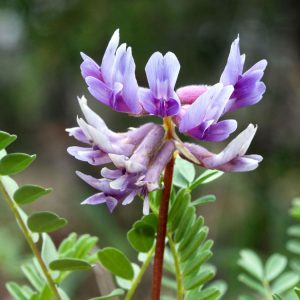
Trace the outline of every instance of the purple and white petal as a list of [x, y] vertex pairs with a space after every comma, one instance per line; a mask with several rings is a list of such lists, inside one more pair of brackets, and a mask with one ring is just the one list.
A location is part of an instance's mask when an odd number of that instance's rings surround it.
[[237, 121], [235, 120], [223, 120], [208, 127], [208, 128], [205, 132], [205, 137], [204, 135], [203, 140], [214, 142], [224, 141], [224, 140], [228, 138], [230, 134], [234, 132], [237, 128]]
[[105, 82], [111, 86], [112, 82], [112, 76], [113, 76], [112, 72], [112, 68], [115, 58], [115, 54], [119, 44], [119, 29], [117, 29], [114, 33], [107, 47], [102, 60], [101, 67], [102, 75], [104, 79]]
[[93, 96], [98, 100], [104, 104], [109, 105], [110, 105], [109, 98], [110, 100], [112, 92], [111, 90], [107, 85], [100, 80], [90, 76], [89, 76], [85, 79], [88, 86], [88, 89]]
[[81, 161], [85, 161], [92, 165], [101, 165], [106, 164], [111, 162], [111, 160], [107, 154], [98, 149], [82, 147], [74, 146], [70, 146], [72, 147], [68, 147], [67, 152], [71, 155], [75, 157], [77, 159]]
[[166, 141], [155, 156], [151, 162], [146, 173], [146, 178], [145, 176], [144, 182], [147, 183], [147, 187], [149, 192], [153, 191], [159, 187], [159, 183], [160, 177], [165, 167], [171, 158], [175, 150], [175, 146], [173, 141]]
[[106, 203], [106, 197], [103, 192], [99, 193], [98, 193], [91, 196], [84, 200], [81, 204], [84, 205], [86, 204], [91, 205], [96, 205]]
[[84, 143], [89, 143], [89, 140], [84, 133], [80, 127], [75, 127], [71, 128], [66, 129], [66, 132], [70, 133], [69, 134], [69, 136], [72, 136], [77, 140]]
[[81, 52], [80, 54], [81, 54], [83, 61], [81, 65], [80, 64], [81, 73], [84, 79], [89, 76], [91, 76], [100, 80], [102, 80], [102, 74], [101, 76], [100, 66], [91, 58], [85, 54]]
[[234, 85], [238, 80], [240, 75], [242, 74], [244, 61], [245, 60], [244, 56], [242, 59], [240, 52], [239, 41], [239, 37], [237, 37], [233, 42], [231, 46], [230, 52], [228, 58], [227, 63], [223, 72], [221, 76], [220, 81], [221, 82], [225, 85]]

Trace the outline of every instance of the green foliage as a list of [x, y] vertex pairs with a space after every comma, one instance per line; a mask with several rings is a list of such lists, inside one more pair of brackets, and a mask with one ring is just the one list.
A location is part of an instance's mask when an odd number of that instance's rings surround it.
[[30, 155], [22, 153], [11, 153], [13, 154], [8, 154], [1, 159], [0, 162], [0, 175], [12, 175], [20, 172], [27, 168], [35, 159], [37, 155]]
[[124, 290], [120, 289], [116, 289], [112, 291], [112, 292], [105, 296], [97, 297], [89, 299], [90, 300], [103, 300], [110, 299], [115, 297], [124, 295]]
[[129, 280], [133, 279], [134, 275], [134, 271], [132, 266], [129, 260], [126, 255], [119, 250], [115, 248], [109, 247], [102, 249], [98, 251], [98, 258], [102, 265], [107, 269], [114, 274], [118, 276]]
[[184, 160], [179, 157], [175, 160], [175, 165], [173, 179], [173, 184], [178, 187], [183, 188], [188, 187], [189, 183], [193, 181], [195, 177], [195, 168], [193, 164]]
[[31, 231], [40, 233], [45, 232], [52, 232], [57, 230], [63, 227], [67, 224], [67, 220], [58, 216], [57, 214], [51, 212], [45, 211], [41, 212], [37, 212], [30, 215], [27, 221], [28, 226]]
[[56, 271], [71, 271], [84, 270], [88, 270], [92, 268], [92, 265], [86, 261], [81, 259], [63, 258], [61, 259], [59, 259], [51, 261], [49, 265], [50, 269]]
[[243, 283], [253, 290], [257, 294], [268, 299], [273, 295], [273, 299], [277, 300], [287, 296], [288, 292], [295, 287], [295, 286], [299, 281], [299, 276], [295, 272], [289, 271], [285, 271], [287, 266], [287, 258], [280, 254], [274, 254], [268, 258], [264, 266], [258, 255], [254, 252], [250, 250], [241, 250], [240, 257], [238, 264], [249, 274], [240, 274], [238, 278]]
[[20, 205], [28, 204], [33, 202], [45, 195], [46, 195], [52, 191], [52, 189], [46, 189], [42, 187], [35, 185], [25, 185], [21, 187], [14, 193], [14, 200]]
[[15, 135], [10, 135], [9, 133], [2, 131], [0, 131], [0, 150], [4, 149], [12, 143], [17, 139], [17, 136]]
[[145, 216], [140, 220], [139, 220], [133, 224], [132, 229], [129, 230], [127, 234], [127, 238], [132, 247], [137, 251], [142, 252], [148, 252], [152, 247], [155, 239], [155, 235], [157, 227], [157, 216], [154, 214], [150, 214], [146, 216]]

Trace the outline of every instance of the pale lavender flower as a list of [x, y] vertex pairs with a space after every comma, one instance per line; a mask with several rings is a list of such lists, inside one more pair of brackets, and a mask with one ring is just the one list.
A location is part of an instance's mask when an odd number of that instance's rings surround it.
[[262, 161], [262, 157], [259, 155], [245, 155], [255, 134], [257, 129], [252, 123], [246, 129], [237, 136], [234, 140], [230, 142], [224, 150], [218, 154], [211, 153], [206, 149], [198, 145], [188, 143], [184, 143], [184, 145], [194, 157], [198, 160], [200, 165], [206, 168], [211, 169], [215, 169], [227, 172], [244, 172], [253, 170], [257, 168], [258, 164]]
[[[266, 66], [266, 60], [260, 61], [243, 74], [245, 56], [240, 54], [238, 37], [232, 44], [227, 64], [221, 77], [221, 82], [212, 86], [202, 85], [189, 85], [174, 91], [180, 65], [175, 55], [169, 51], [165, 56], [156, 51], [150, 58], [145, 69], [150, 89], [138, 87], [135, 75], [135, 64], [130, 49], [125, 44], [119, 45], [119, 34], [118, 29], [113, 35], [106, 50], [100, 66], [93, 60], [84, 54], [81, 71], [91, 93], [96, 99], [118, 111], [138, 115], [148, 114], [163, 117], [171, 116], [179, 131], [199, 140], [212, 141], [224, 141], [237, 127], [237, 122], [233, 120], [220, 120], [224, 113], [245, 106], [254, 104], [260, 100], [265, 90], [264, 84], [260, 81]], [[160, 177], [175, 151], [179, 152], [182, 157], [208, 169], [214, 169], [230, 172], [242, 172], [254, 170], [262, 159], [261, 155], [246, 155], [247, 151], [256, 131], [256, 127], [251, 124], [233, 140], [218, 154], [213, 153], [199, 145], [182, 142], [174, 133], [172, 139], [166, 139], [165, 132], [162, 126], [152, 123], [148, 123], [138, 128], [133, 128], [125, 132], [117, 133], [109, 129], [101, 118], [88, 107], [86, 99], [82, 97], [79, 102], [84, 118], [77, 118], [78, 126], [66, 130], [78, 141], [87, 145], [86, 147], [78, 146], [69, 147], [68, 152], [76, 158], [94, 165], [112, 164], [112, 169], [103, 166], [100, 173], [102, 177], [98, 179], [77, 171], [79, 177], [99, 192], [87, 198], [82, 204], [95, 205], [105, 203], [111, 212], [120, 203], [126, 205], [132, 202], [137, 195], [144, 199], [143, 213], [149, 213], [149, 204], [148, 193], [160, 187]]]
[[227, 105], [226, 106], [224, 112], [232, 111], [245, 106], [253, 105], [260, 101], [266, 89], [265, 84], [261, 80], [265, 69], [267, 65], [267, 60], [262, 60], [253, 65], [250, 69], [243, 73], [244, 64], [245, 60], [245, 54], [241, 55], [240, 52], [239, 41], [239, 37], [237, 37], [232, 44], [231, 47], [226, 66], [221, 76], [220, 81], [225, 85], [234, 85], [234, 90]]
[[184, 106], [181, 118], [176, 117], [175, 121], [179, 126], [179, 131], [186, 133], [192, 137], [200, 140], [213, 141], [224, 141], [237, 127], [237, 122], [234, 120], [225, 120], [219, 121], [224, 109], [228, 102], [229, 98], [233, 91], [233, 86], [227, 86], [225, 87], [220, 83], [208, 88], [208, 90], [198, 97], [191, 105], [187, 106], [186, 112]]
[[180, 101], [174, 89], [180, 68], [179, 62], [175, 54], [169, 52], [164, 56], [159, 52], [155, 52], [148, 61], [145, 69], [150, 89], [140, 88], [140, 97], [143, 107], [149, 114], [163, 117], [175, 115], [178, 113], [180, 106]]
[[164, 129], [159, 125], [148, 123], [138, 128], [131, 129], [127, 132], [123, 133], [116, 133], [110, 130], [99, 116], [88, 107], [86, 99], [83, 97], [78, 99], [82, 111], [85, 119], [78, 118], [79, 127], [68, 129], [69, 134], [73, 136], [78, 140], [89, 145], [89, 147], [82, 147], [74, 146], [68, 148], [68, 152], [79, 160], [86, 161], [93, 165], [101, 165], [111, 163], [114, 165], [115, 169], [102, 168], [101, 173], [102, 178], [98, 179], [80, 172], [76, 172], [78, 176], [87, 183], [100, 192], [86, 199], [82, 204], [89, 204], [93, 205], [105, 203], [111, 212], [120, 201], [124, 205], [131, 203], [135, 197], [139, 195], [143, 197], [144, 201], [144, 213], [149, 213], [148, 193], [153, 190], [159, 188], [159, 181], [161, 173], [170, 159], [175, 149], [173, 141], [164, 142]]
[[81, 73], [87, 84], [90, 92], [96, 99], [117, 111], [121, 112], [125, 112], [133, 114], [141, 114], [142, 108], [138, 100], [138, 86], [135, 75], [135, 64], [132, 55], [131, 47], [126, 48], [126, 44], [121, 44], [118, 48], [119, 42], [119, 30], [116, 30], [111, 39], [108, 45], [102, 60], [101, 66], [98, 65], [93, 59], [82, 53], [83, 62], [81, 65]]
[[152, 123], [148, 123], [138, 128], [132, 129], [126, 133], [116, 133], [110, 130], [99, 116], [88, 107], [86, 99], [83, 97], [78, 99], [80, 106], [86, 121], [81, 118], [77, 119], [79, 127], [76, 127], [68, 129], [69, 135], [73, 136], [78, 140], [89, 145], [88, 147], [83, 147], [73, 146], [68, 148], [68, 153], [80, 160], [85, 161], [93, 165], [103, 165], [112, 161], [107, 154], [122, 154], [127, 156], [131, 155], [136, 147], [143, 139], [146, 133], [153, 128], [157, 127], [161, 128], [160, 126]]

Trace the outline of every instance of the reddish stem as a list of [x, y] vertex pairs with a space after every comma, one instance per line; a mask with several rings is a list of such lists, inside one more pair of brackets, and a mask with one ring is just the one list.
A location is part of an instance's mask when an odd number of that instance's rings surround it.
[[163, 267], [163, 261], [165, 245], [166, 231], [168, 215], [169, 200], [170, 198], [172, 184], [172, 180], [175, 160], [173, 155], [171, 159], [168, 163], [165, 169], [164, 178], [164, 188], [162, 194], [161, 202], [159, 212], [158, 225], [156, 246], [155, 253], [153, 273], [152, 282], [152, 300], [159, 300], [160, 298], [161, 283], [162, 279]]

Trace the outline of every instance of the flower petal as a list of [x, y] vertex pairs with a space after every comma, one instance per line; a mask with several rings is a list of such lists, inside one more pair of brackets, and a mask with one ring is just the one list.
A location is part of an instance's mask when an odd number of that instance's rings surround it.
[[224, 120], [212, 125], [205, 131], [205, 135], [202, 140], [218, 142], [222, 141], [228, 138], [230, 134], [236, 130], [237, 128], [237, 121], [235, 120]]
[[106, 197], [103, 192], [99, 193], [98, 193], [91, 196], [84, 200], [81, 204], [97, 205], [99, 204], [106, 203]]
[[80, 66], [81, 72], [82, 75], [84, 79], [89, 76], [93, 77], [97, 79], [102, 80], [102, 74], [101, 76], [100, 66], [91, 58], [85, 54], [83, 53], [81, 53], [81, 55], [83, 59], [83, 61]]
[[239, 37], [237, 37], [233, 42], [231, 46], [230, 52], [228, 58], [227, 63], [223, 72], [221, 76], [220, 81], [221, 82], [225, 85], [233, 85], [237, 82], [240, 75], [242, 74], [244, 61], [245, 57], [241, 57], [239, 43]]
[[88, 89], [93, 96], [98, 100], [104, 104], [108, 105], [110, 104], [111, 92], [111, 91], [108, 86], [101, 81], [93, 77], [89, 76], [85, 78], [86, 82], [88, 85]]
[[119, 29], [117, 29], [114, 33], [107, 47], [104, 55], [102, 61], [101, 67], [102, 75], [106, 84], [110, 85], [112, 82], [112, 67], [114, 62], [115, 56], [116, 51], [119, 44]]

